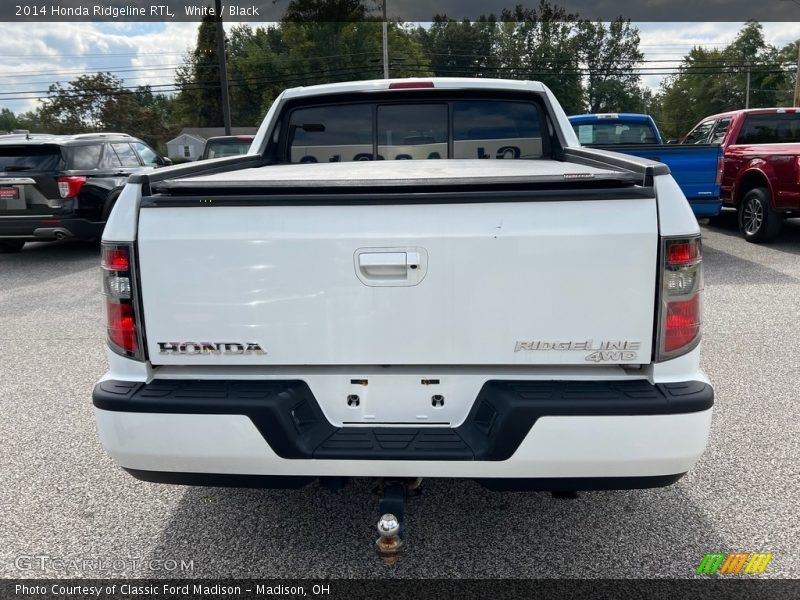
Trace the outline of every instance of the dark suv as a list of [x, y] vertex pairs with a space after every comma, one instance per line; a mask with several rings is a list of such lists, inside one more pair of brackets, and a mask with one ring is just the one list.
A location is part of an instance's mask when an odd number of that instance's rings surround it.
[[38, 134], [0, 135], [0, 252], [18, 252], [27, 241], [52, 240], [70, 237], [85, 239], [99, 238], [113, 206], [129, 176], [139, 171], [169, 164], [169, 160], [161, 157], [142, 141], [126, 134], [112, 133], [93, 133], [65, 136]]

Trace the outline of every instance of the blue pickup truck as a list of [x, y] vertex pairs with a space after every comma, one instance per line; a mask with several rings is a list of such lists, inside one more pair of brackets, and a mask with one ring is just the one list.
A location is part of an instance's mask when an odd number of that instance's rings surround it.
[[672, 175], [679, 185], [697, 217], [717, 216], [721, 210], [720, 187], [722, 149], [719, 145], [701, 144], [665, 144], [655, 122], [649, 115], [629, 113], [609, 113], [605, 114], [590, 114], [570, 116], [569, 120], [582, 145], [621, 153], [649, 159], [664, 163], [670, 168]]

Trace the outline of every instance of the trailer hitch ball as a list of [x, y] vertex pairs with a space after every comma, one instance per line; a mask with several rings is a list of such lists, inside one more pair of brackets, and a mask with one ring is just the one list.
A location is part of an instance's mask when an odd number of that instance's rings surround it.
[[376, 550], [379, 555], [387, 565], [393, 565], [399, 560], [401, 548], [403, 544], [398, 534], [400, 529], [400, 523], [398, 518], [394, 514], [387, 513], [382, 516], [379, 521], [377, 527], [380, 536], [376, 543]]

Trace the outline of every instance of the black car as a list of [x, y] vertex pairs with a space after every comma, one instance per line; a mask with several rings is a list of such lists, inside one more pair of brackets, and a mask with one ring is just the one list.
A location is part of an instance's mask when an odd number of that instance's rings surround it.
[[169, 164], [169, 160], [161, 157], [142, 141], [126, 134], [112, 133], [92, 133], [73, 135], [25, 134], [0, 136], [0, 252], [18, 252], [27, 241], [53, 240], [66, 238], [95, 239], [100, 237], [110, 212], [126, 181], [132, 173]]

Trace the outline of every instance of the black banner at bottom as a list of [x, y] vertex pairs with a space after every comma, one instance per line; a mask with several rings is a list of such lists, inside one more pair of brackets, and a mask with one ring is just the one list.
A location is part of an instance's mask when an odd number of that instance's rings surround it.
[[502, 579], [491, 580], [393, 579], [365, 580], [232, 580], [195, 579], [191, 580], [99, 579], [64, 579], [0, 580], [0, 597], [4, 600], [14, 598], [29, 600], [51, 599], [74, 600], [95, 599], [106, 600], [129, 599], [198, 599], [202, 600], [267, 598], [286, 599], [308, 598], [330, 600], [370, 599], [393, 600], [456, 599], [460, 600], [555, 599], [617, 600], [622, 599], [672, 600], [695, 599], [800, 599], [800, 579], [781, 580], [708, 578], [704, 579], [609, 580], [597, 579], [569, 580], [542, 579], [524, 580]]

